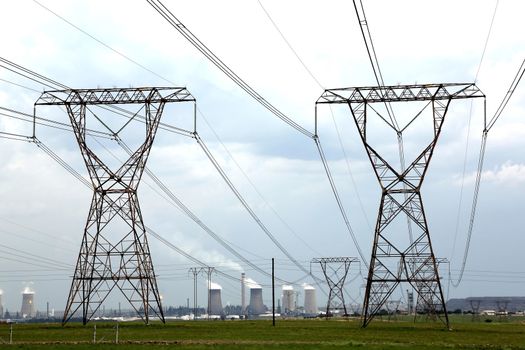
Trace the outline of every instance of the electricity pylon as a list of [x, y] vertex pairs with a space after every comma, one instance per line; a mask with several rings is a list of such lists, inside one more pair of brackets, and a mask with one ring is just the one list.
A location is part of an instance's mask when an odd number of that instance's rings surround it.
[[330, 314], [330, 310], [343, 310], [344, 316], [348, 316], [346, 305], [344, 299], [344, 289], [346, 278], [348, 274], [350, 266], [352, 262], [357, 262], [358, 258], [344, 257], [327, 257], [323, 258], [313, 258], [310, 263], [319, 263], [320, 265], [330, 290], [327, 303], [326, 314], [327, 318]]
[[[451, 101], [457, 99], [486, 98], [475, 84], [452, 83], [448, 84], [407, 85], [372, 87], [357, 87], [326, 90], [315, 104], [348, 104], [360, 137], [381, 188], [381, 199], [376, 223], [363, 310], [363, 327], [366, 327], [381, 310], [391, 294], [401, 282], [409, 282], [416, 291], [419, 299], [426, 307], [428, 312], [436, 314], [443, 313], [443, 321], [448, 328], [449, 324], [435, 256], [433, 251], [426, 217], [421, 197], [420, 190], [440, 134]], [[386, 154], [380, 154], [370, 143], [369, 134], [377, 125], [385, 123], [394, 132], [398, 138], [422, 116], [424, 111], [430, 110], [431, 122], [429, 132], [432, 136], [423, 149], [406, 168], [403, 163], [400, 170], [386, 160]], [[389, 112], [394, 104], [414, 102], [419, 101], [426, 104], [422, 109], [406, 117], [406, 124], [399, 126], [390, 113], [383, 115], [377, 111], [384, 105]], [[405, 229], [410, 231], [410, 241], [406, 243], [398, 237], [402, 230], [398, 226], [388, 227], [401, 214], [405, 214], [412, 226]], [[367, 128], [371, 117], [375, 117], [372, 129]], [[316, 132], [318, 122], [316, 113]]]
[[[34, 107], [49, 105], [65, 107], [93, 186], [93, 195], [68, 299], [63, 318], [63, 325], [81, 308], [84, 325], [89, 321], [114, 289], [118, 289], [145, 323], [149, 322], [150, 315], [154, 315], [164, 322], [164, 316], [143, 220], [142, 214], [137, 195], [137, 190], [166, 104], [174, 102], [196, 102], [186, 88], [114, 88], [110, 89], [76, 89], [45, 91], [36, 102]], [[96, 124], [96, 120], [117, 139], [123, 141], [121, 137], [123, 129], [138, 125], [145, 126], [145, 137], [136, 150], [130, 150], [130, 157], [115, 170], [103, 161], [86, 142], [87, 123]], [[114, 110], [122, 115], [125, 110], [115, 105], [140, 106], [139, 112], [129, 114], [125, 124], [115, 130], [111, 129], [109, 120], [104, 121], [92, 109], [96, 107], [107, 111]], [[117, 117], [112, 114], [112, 122]]]

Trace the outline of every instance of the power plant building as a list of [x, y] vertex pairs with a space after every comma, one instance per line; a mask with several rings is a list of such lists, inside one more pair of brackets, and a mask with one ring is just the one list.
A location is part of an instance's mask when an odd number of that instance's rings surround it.
[[22, 318], [31, 318], [35, 317], [36, 313], [35, 307], [34, 304], [34, 298], [35, 292], [33, 291], [28, 287], [26, 287], [22, 293], [22, 303], [21, 312]]
[[282, 288], [282, 312], [286, 314], [287, 313], [293, 312], [295, 309], [295, 293], [293, 287], [294, 286], [287, 285], [283, 285]]
[[304, 313], [307, 314], [316, 314], [318, 313], [318, 309], [316, 299], [316, 292], [315, 288], [309, 285], [305, 285], [304, 288]]

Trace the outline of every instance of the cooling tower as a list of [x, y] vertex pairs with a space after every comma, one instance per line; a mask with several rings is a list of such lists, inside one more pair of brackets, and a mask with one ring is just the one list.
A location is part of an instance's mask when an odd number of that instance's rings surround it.
[[249, 314], [256, 315], [262, 314], [265, 312], [265, 308], [263, 303], [262, 292], [262, 288], [259, 286], [255, 286], [251, 288], [250, 289], [250, 297], [249, 310]]
[[210, 288], [209, 295], [209, 300], [210, 304], [209, 307], [209, 311], [210, 315], [221, 315], [223, 314], [223, 310], [221, 298], [221, 291], [222, 287], [215, 283], [212, 283], [211, 290]]
[[316, 302], [316, 291], [314, 287], [305, 284], [304, 289], [304, 310], [305, 314], [317, 314], [318, 310]]
[[287, 285], [283, 285], [282, 288], [282, 310], [284, 314], [291, 312], [295, 310], [295, 304], [294, 300], [295, 294], [292, 286]]
[[32, 318], [35, 316], [35, 312], [34, 299], [35, 292], [26, 287], [22, 293], [22, 303], [21, 312], [22, 318]]

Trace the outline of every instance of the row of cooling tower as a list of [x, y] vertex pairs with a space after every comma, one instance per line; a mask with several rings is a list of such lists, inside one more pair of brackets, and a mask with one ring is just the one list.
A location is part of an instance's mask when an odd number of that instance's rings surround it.
[[[261, 286], [254, 283], [244, 283], [244, 279], [243, 277], [241, 298], [242, 300], [242, 310], [243, 314], [256, 315], [264, 314], [267, 310], [267, 308], [263, 302], [263, 291]], [[282, 302], [281, 313], [285, 314], [297, 311], [296, 296], [297, 295], [292, 286], [284, 285], [282, 287]], [[223, 313], [221, 294], [222, 287], [214, 283], [210, 286], [209, 295], [209, 313], [215, 315], [219, 315]], [[318, 310], [316, 302], [316, 291], [314, 287], [307, 285], [303, 286], [304, 294], [304, 309], [301, 311], [305, 314], [317, 314]], [[245, 301], [245, 296], [244, 287], [246, 284], [250, 290], [249, 304], [246, 308]]]
[[[36, 312], [34, 302], [34, 298], [35, 292], [26, 287], [22, 293], [22, 304], [20, 314], [22, 318], [31, 318], [35, 316]], [[0, 290], [0, 319], [3, 318], [4, 314], [3, 302], [2, 298], [4, 293]]]
[[[245, 283], [243, 278], [242, 291], [242, 310], [244, 314], [257, 315], [263, 314], [267, 311], [267, 307], [263, 304], [263, 291], [261, 286], [255, 283]], [[212, 283], [209, 292], [209, 313], [215, 315], [219, 315], [223, 314], [221, 294], [222, 289], [218, 284]], [[297, 308], [296, 299], [296, 293], [292, 286], [282, 285], [282, 304], [281, 313], [285, 314], [294, 312]], [[22, 318], [30, 318], [34, 317], [36, 312], [34, 302], [34, 292], [27, 287], [22, 293], [22, 304], [20, 314]], [[318, 310], [316, 302], [316, 290], [310, 285], [303, 286], [304, 294], [304, 314], [317, 314]], [[245, 307], [244, 288], [246, 284], [249, 288], [250, 292], [249, 305]], [[2, 299], [3, 294], [0, 289], [0, 319], [4, 314]]]

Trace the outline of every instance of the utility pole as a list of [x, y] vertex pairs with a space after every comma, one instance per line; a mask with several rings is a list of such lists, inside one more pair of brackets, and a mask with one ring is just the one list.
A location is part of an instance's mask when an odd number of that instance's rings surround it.
[[275, 273], [274, 262], [274, 258], [272, 258], [272, 323], [275, 328]]
[[193, 274], [193, 306], [194, 320], [196, 320], [197, 314], [197, 277], [199, 273], [200, 269], [201, 268], [193, 267], [189, 269], [189, 272]]
[[197, 315], [197, 279], [198, 275], [202, 273], [206, 275], [207, 281], [208, 304], [207, 309], [207, 315], [208, 321], [210, 316], [211, 308], [211, 293], [210, 295], [211, 287], [211, 277], [216, 268], [208, 266], [206, 267], [193, 267], [189, 269], [189, 273], [192, 273], [194, 278], [194, 319]]
[[208, 290], [207, 289], [208, 297], [207, 316], [208, 320], [210, 319], [211, 307], [211, 278], [212, 274], [214, 271], [214, 267], [210, 267], [208, 266], [205, 271], [206, 271], [207, 278], [207, 282]]

